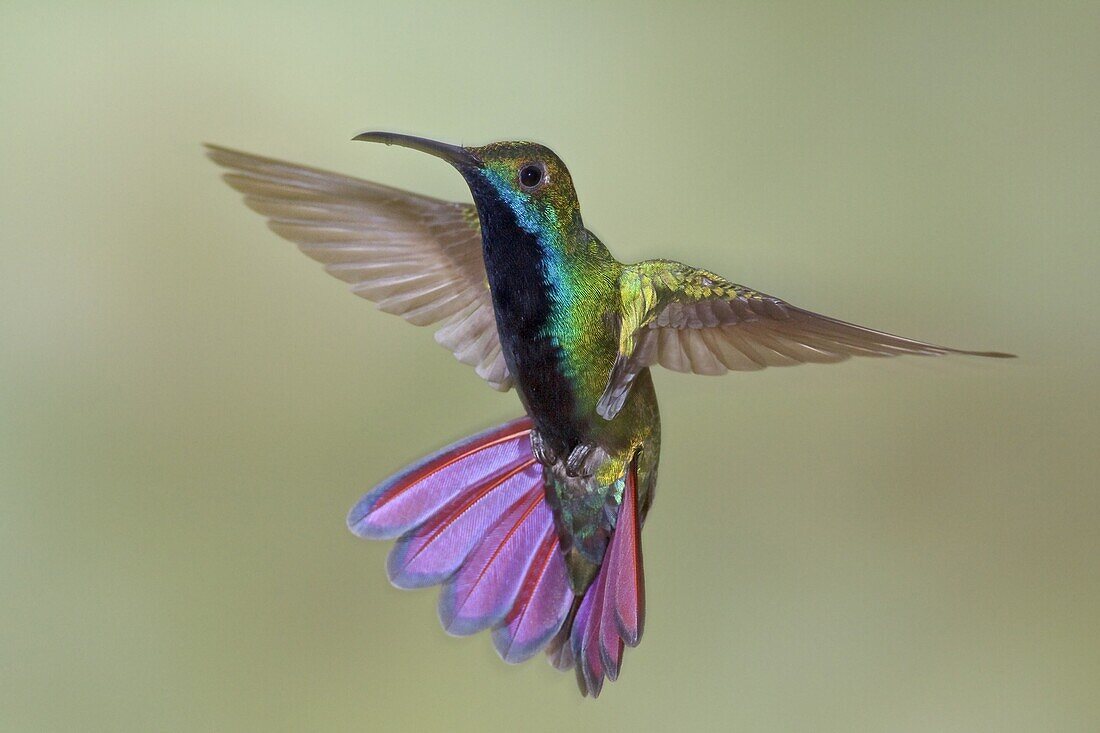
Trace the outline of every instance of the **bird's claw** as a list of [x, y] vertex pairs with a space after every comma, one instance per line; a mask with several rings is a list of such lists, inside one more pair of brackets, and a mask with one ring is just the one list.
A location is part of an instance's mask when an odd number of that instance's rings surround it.
[[538, 430], [532, 429], [530, 433], [530, 438], [532, 451], [537, 461], [541, 464], [547, 466], [551, 466], [557, 463], [558, 457], [556, 453]]
[[[601, 458], [601, 452], [594, 450], [599, 446], [591, 442], [577, 444], [569, 454], [564, 463], [564, 470], [566, 475], [571, 478], [592, 476], [595, 472], [595, 468]], [[530, 433], [530, 439], [532, 451], [535, 458], [539, 463], [547, 467], [560, 466], [561, 462], [559, 454], [538, 430], [533, 429]]]
[[594, 469], [590, 464], [589, 459], [593, 456], [593, 452], [596, 447], [595, 443], [585, 442], [574, 447], [566, 461], [565, 468], [566, 475], [570, 477], [588, 476], [594, 474]]

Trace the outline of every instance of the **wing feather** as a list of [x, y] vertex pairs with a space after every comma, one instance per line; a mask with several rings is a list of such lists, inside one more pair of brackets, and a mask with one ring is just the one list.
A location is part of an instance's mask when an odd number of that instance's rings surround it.
[[381, 310], [401, 316], [416, 326], [439, 324], [435, 338], [497, 390], [506, 390], [513, 384], [502, 356], [481, 251], [480, 224], [472, 205], [448, 202], [354, 178], [210, 145], [206, 152], [213, 161], [229, 170], [222, 178], [243, 196], [247, 207], [268, 218], [268, 225], [276, 234], [297, 244], [303, 253], [322, 264], [327, 272], [350, 285], [353, 293], [377, 303]]
[[960, 350], [898, 336], [834, 319], [792, 305], [782, 300], [733, 283], [713, 273], [665, 260], [651, 260], [624, 268], [620, 284], [624, 316], [620, 331], [620, 351], [596, 411], [609, 420], [621, 409], [633, 380], [641, 370], [656, 363], [674, 371], [711, 375], [807, 363], [835, 363], [853, 356], [887, 357], [906, 354], [921, 355], [961, 354], [991, 357], [1009, 357], [1004, 353]]

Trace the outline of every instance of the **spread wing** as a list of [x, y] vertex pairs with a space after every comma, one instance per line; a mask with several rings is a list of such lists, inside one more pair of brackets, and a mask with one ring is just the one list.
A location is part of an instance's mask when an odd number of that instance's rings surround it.
[[228, 184], [243, 194], [246, 205], [268, 218], [271, 230], [297, 244], [306, 255], [324, 264], [325, 271], [350, 284], [353, 293], [376, 302], [381, 310], [401, 316], [417, 326], [440, 324], [434, 338], [497, 390], [506, 391], [512, 384], [501, 350], [481, 250], [480, 228], [475, 207], [428, 197], [353, 178], [209, 145], [206, 152], [212, 160], [230, 171], [223, 176]]
[[655, 363], [676, 371], [710, 375], [806, 363], [832, 363], [854, 356], [941, 355], [950, 353], [994, 357], [1012, 356], [1004, 353], [963, 351], [896, 336], [833, 319], [791, 305], [782, 300], [733, 283], [715, 274], [672, 261], [653, 260], [626, 267], [620, 280], [622, 311], [619, 352], [596, 410], [608, 420], [619, 412], [639, 371]]

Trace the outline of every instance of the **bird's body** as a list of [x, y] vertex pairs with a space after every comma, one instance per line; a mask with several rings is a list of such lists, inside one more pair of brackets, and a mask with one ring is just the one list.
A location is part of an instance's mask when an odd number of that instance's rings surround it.
[[442, 323], [435, 338], [498, 390], [515, 386], [527, 416], [460, 442], [395, 475], [364, 497], [348, 517], [353, 532], [368, 538], [398, 538], [387, 569], [394, 584], [408, 588], [443, 583], [439, 613], [447, 631], [461, 635], [489, 628], [504, 660], [515, 663], [544, 648], [558, 668], [575, 668], [582, 693], [598, 695], [604, 678], [617, 678], [624, 646], [638, 644], [645, 619], [640, 533], [654, 495], [660, 446], [659, 414], [650, 365], [703, 374], [813, 362], [836, 362], [853, 355], [942, 354], [957, 351], [868, 329], [803, 310], [700, 269], [669, 260], [621, 264], [584, 225], [569, 172], [554, 152], [533, 143], [500, 143], [469, 149], [387, 133], [367, 133], [356, 138], [416, 148], [450, 161], [468, 183], [476, 207], [446, 202], [341, 176], [211, 146], [210, 157], [233, 171], [225, 177], [275, 228], [363, 295], [418, 325]]
[[[619, 278], [623, 268], [598, 239], [584, 228], [576, 207], [562, 206], [566, 213], [553, 228], [521, 220], [506, 200], [507, 193], [487, 182], [475, 184], [475, 198], [483, 234], [483, 253], [503, 356], [528, 415], [533, 419], [539, 459], [545, 467], [546, 497], [551, 504], [575, 591], [583, 594], [600, 564], [622, 494], [622, 480], [632, 459], [644, 447], [647, 458], [639, 468], [640, 506], [648, 508], [659, 448], [659, 422], [656, 397], [650, 381], [634, 392], [628, 406], [610, 422], [597, 415], [596, 407], [614, 363], [618, 348], [617, 332], [607, 325], [619, 317]], [[577, 448], [587, 452], [583, 466], [567, 466]], [[547, 175], [566, 176], [563, 165]], [[517, 158], [517, 162], [531, 156], [524, 150]]]

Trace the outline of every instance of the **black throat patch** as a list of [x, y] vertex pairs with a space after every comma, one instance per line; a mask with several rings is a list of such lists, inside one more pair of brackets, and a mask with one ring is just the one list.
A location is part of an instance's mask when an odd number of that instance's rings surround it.
[[548, 326], [552, 308], [551, 291], [545, 279], [543, 266], [545, 255], [537, 237], [521, 228], [513, 211], [491, 186], [475, 174], [468, 178], [477, 208], [482, 232], [483, 252], [504, 357], [522, 399], [538, 429], [554, 450], [566, 455], [582, 438], [582, 429], [577, 420], [573, 386], [563, 370], [564, 355], [550, 334]]

